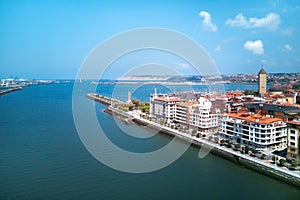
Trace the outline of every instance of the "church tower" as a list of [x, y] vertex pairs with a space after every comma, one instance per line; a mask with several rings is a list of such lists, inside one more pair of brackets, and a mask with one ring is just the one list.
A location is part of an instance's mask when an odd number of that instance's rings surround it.
[[264, 95], [266, 92], [267, 75], [266, 71], [262, 68], [264, 67], [262, 67], [258, 74], [258, 91], [261, 96], [265, 96]]

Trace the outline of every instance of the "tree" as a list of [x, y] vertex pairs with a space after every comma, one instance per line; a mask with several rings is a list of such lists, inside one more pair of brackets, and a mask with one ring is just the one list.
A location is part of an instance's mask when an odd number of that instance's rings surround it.
[[294, 159], [291, 163], [291, 166], [294, 168], [298, 166], [298, 164]]
[[286, 160], [282, 159], [280, 159], [279, 162], [282, 167], [286, 162]]
[[132, 102], [135, 106], [137, 109], [139, 107], [140, 103], [140, 101], [136, 99], [133, 99]]
[[146, 113], [149, 113], [150, 109], [150, 104], [147, 102], [142, 102], [139, 104], [139, 108], [142, 112]]
[[252, 152], [253, 154], [257, 154], [259, 152], [255, 149], [253, 149]]
[[219, 138], [218, 137], [214, 137], [215, 144], [216, 143], [220, 142], [219, 141]]
[[235, 148], [239, 149], [241, 147], [240, 144], [235, 144]]
[[244, 93], [246, 95], [260, 96], [258, 95], [260, 94], [256, 91], [249, 90], [245, 90]]
[[248, 154], [249, 150], [249, 146], [247, 144], [245, 147], [245, 154]]
[[276, 157], [273, 155], [272, 157], [272, 161], [275, 162]]
[[193, 130], [192, 133], [192, 135], [195, 135], [197, 132], [197, 130]]
[[293, 87], [295, 90], [299, 90], [300, 88], [300, 83], [298, 83], [300, 82], [296, 83]]
[[226, 147], [231, 148], [232, 146], [230, 142], [226, 144]]

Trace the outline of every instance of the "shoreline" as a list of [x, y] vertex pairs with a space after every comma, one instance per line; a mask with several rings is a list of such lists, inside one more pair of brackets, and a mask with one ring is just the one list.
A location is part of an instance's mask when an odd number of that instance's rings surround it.
[[95, 85], [139, 85], [137, 84], [146, 85], [157, 85], [184, 86], [194, 86], [201, 85], [205, 86], [214, 85], [226, 85], [230, 84], [247, 85], [257, 85], [257, 83], [247, 82], [226, 82], [222, 81], [218, 82], [201, 82], [183, 81], [114, 81], [108, 82], [110, 81], [105, 81], [93, 82], [92, 80], [92, 84]]
[[229, 148], [222, 146], [218, 143], [213, 142], [185, 133], [170, 128], [156, 123], [140, 117], [135, 113], [129, 113], [109, 106], [111, 101], [104, 101], [101, 99], [96, 97], [91, 94], [85, 95], [90, 99], [94, 100], [108, 106], [105, 112], [112, 115], [117, 115], [121, 117], [125, 122], [129, 120], [133, 121], [136, 125], [140, 125], [148, 128], [157, 130], [161, 133], [174, 137], [176, 136], [183, 140], [191, 142], [191, 145], [197, 148], [203, 148], [208, 147], [212, 148], [210, 152], [215, 155], [223, 158], [234, 163], [264, 175], [280, 181], [294, 186], [300, 188], [300, 173], [297, 174], [290, 171], [285, 170], [275, 164], [265, 163], [258, 159], [244, 154], [239, 151], [235, 151], [231, 148]]

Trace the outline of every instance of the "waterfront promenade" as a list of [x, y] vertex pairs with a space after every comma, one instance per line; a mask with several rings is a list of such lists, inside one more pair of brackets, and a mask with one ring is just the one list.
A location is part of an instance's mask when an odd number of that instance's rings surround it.
[[[250, 168], [270, 176], [275, 177], [286, 182], [291, 183], [296, 186], [300, 187], [300, 171], [294, 170], [293, 171], [289, 169], [284, 166], [280, 166], [270, 160], [263, 160], [249, 155], [239, 151], [236, 151], [230, 148], [223, 146], [218, 142], [209, 141], [208, 139], [194, 136], [188, 133], [183, 132], [160, 124], [145, 118], [141, 116], [141, 113], [135, 110], [133, 111], [123, 111], [119, 109], [109, 106], [108, 109], [112, 114], [123, 116], [125, 118], [129, 118], [140, 124], [146, 125], [147, 127], [155, 129], [173, 136], [178, 136], [185, 140], [192, 141], [193, 144], [200, 147], [207, 146], [212, 150], [212, 153], [219, 155], [224, 154], [232, 158], [232, 160], [236, 160], [236, 163], [243, 163], [251, 166]], [[118, 101], [110, 98], [95, 94], [87, 94], [86, 96], [91, 99], [92, 99], [110, 106], [111, 102]], [[260, 169], [256, 170], [255, 168]]]

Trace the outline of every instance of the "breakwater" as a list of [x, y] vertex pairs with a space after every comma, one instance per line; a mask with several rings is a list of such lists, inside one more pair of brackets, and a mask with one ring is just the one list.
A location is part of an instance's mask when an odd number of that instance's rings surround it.
[[[274, 164], [266, 163], [263, 161], [258, 159], [242, 153], [238, 151], [234, 151], [233, 149], [222, 146], [218, 143], [212, 142], [202, 138], [198, 138], [187, 133], [182, 132], [171, 128], [166, 126], [163, 126], [150, 120], [142, 118], [138, 113], [134, 112], [128, 112], [109, 106], [106, 111], [111, 114], [117, 115], [124, 119], [129, 119], [139, 125], [148, 127], [152, 129], [158, 130], [160, 133], [168, 135], [172, 137], [177, 136], [184, 140], [191, 142], [192, 145], [199, 148], [209, 148], [211, 153], [218, 156], [244, 167], [281, 181], [300, 188], [300, 178], [299, 174], [282, 168]], [[95, 94], [88, 94], [87, 97], [96, 101], [102, 103], [106, 105], [110, 105], [109, 102], [116, 101], [120, 102], [122, 101], [112, 99], [107, 97], [99, 96]]]
[[2, 95], [10, 93], [15, 91], [22, 90], [22, 87], [15, 87], [17, 88], [13, 88], [5, 90], [0, 92], [0, 96], [2, 96]]

